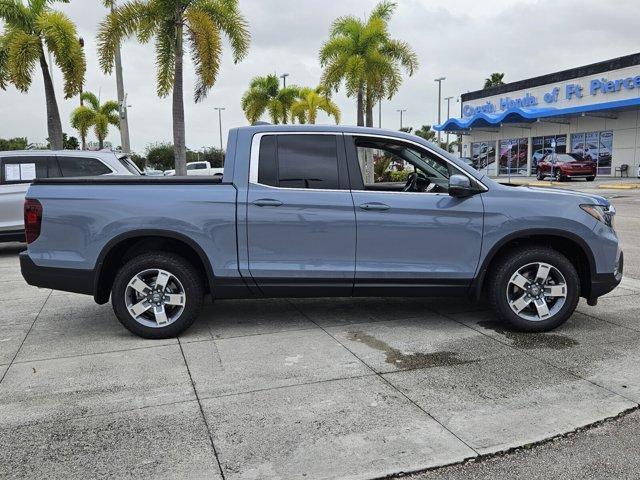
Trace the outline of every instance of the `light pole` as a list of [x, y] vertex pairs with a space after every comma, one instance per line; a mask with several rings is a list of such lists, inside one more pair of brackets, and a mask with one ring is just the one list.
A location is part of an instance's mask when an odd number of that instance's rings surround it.
[[222, 111], [226, 110], [226, 108], [224, 107], [213, 107], [215, 108], [213, 109], [218, 111], [219, 120], [219, 124], [220, 144], [220, 149], [222, 153], [223, 147], [222, 128], [222, 122], [221, 117]]
[[404, 129], [403, 128], [403, 113], [407, 111], [406, 109], [397, 109], [399, 110], [395, 110], [400, 113], [400, 130]]
[[[449, 96], [444, 99], [447, 103], [447, 120], [451, 119], [450, 118], [450, 101], [454, 98], [453, 96]], [[446, 137], [446, 143], [447, 147], [446, 150], [449, 151], [449, 133], [447, 130]]]
[[[438, 123], [440, 126], [441, 122], [441, 86], [442, 82], [447, 78], [445, 77], [440, 77], [433, 80], [438, 83]], [[439, 130], [437, 136], [438, 146], [440, 146], [441, 138], [441, 133]]]
[[280, 79], [281, 77], [283, 80], [283, 88], [286, 88], [286, 78], [290, 75], [287, 73], [283, 73], [285, 74], [280, 75]]

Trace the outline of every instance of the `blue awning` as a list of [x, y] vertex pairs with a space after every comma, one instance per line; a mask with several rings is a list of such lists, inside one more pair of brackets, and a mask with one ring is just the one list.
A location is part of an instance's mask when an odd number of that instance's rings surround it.
[[474, 128], [493, 127], [498, 127], [503, 124], [516, 123], [533, 123], [541, 119], [557, 117], [573, 117], [588, 113], [611, 112], [640, 107], [640, 97], [630, 99], [564, 108], [511, 108], [495, 114], [489, 114], [481, 112], [467, 118], [459, 119], [453, 117], [442, 124], [432, 127], [437, 131], [443, 131], [454, 132], [467, 131]]

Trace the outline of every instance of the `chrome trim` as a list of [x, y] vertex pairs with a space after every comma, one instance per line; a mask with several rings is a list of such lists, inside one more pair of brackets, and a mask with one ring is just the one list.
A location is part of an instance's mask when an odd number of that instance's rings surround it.
[[337, 189], [315, 189], [279, 187], [258, 183], [258, 171], [260, 144], [262, 137], [269, 135], [325, 135], [367, 137], [386, 139], [408, 143], [425, 150], [442, 160], [453, 167], [465, 176], [482, 187], [483, 191], [489, 191], [488, 187], [479, 180], [472, 176], [450, 161], [428, 147], [416, 142], [402, 138], [384, 135], [336, 132], [308, 131], [302, 131], [298, 132], [266, 132], [256, 133], [252, 139], [249, 170], [249, 183], [264, 187], [278, 190], [319, 191], [336, 192], [383, 193], [395, 194], [402, 193], [406, 194], [435, 195], [448, 195], [447, 193], [437, 192], [402, 192], [369, 190]]

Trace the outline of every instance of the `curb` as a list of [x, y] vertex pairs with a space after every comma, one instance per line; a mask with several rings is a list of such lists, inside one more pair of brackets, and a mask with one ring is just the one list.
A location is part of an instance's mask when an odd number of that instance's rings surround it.
[[640, 189], [640, 183], [628, 183], [624, 184], [620, 183], [622, 184], [602, 184], [598, 185], [598, 188], [603, 189], [616, 189], [623, 190]]

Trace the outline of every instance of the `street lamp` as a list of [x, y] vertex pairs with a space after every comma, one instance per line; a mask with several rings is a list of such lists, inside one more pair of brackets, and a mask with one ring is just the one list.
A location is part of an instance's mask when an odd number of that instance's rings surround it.
[[280, 78], [284, 79], [283, 80], [283, 88], [286, 88], [286, 79], [289, 75], [289, 73], [285, 73], [281, 75], [280, 74]]
[[400, 130], [404, 129], [403, 128], [403, 113], [407, 111], [406, 109], [397, 109], [399, 110], [395, 110], [400, 113]]
[[213, 107], [215, 108], [213, 109], [218, 111], [219, 120], [219, 124], [220, 144], [220, 149], [222, 152], [223, 148], [222, 127], [222, 122], [221, 117], [222, 111], [226, 110], [226, 108], [224, 107]]
[[[454, 97], [452, 96], [448, 96], [450, 97], [447, 97], [443, 100], [447, 101], [447, 120], [451, 119], [450, 118], [450, 102]], [[447, 130], [446, 137], [447, 150], [449, 150], [449, 133]]]
[[[442, 82], [447, 78], [445, 77], [440, 77], [433, 80], [438, 83], [438, 123], [440, 126], [441, 122], [441, 86]], [[439, 130], [437, 136], [438, 146], [440, 146], [441, 138], [441, 133]]]

